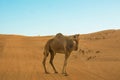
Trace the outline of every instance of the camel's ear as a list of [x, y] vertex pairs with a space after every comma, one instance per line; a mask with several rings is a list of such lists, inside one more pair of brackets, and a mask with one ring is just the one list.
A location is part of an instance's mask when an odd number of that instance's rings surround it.
[[77, 34], [73, 36], [74, 38], [78, 39], [79, 38], [79, 34]]

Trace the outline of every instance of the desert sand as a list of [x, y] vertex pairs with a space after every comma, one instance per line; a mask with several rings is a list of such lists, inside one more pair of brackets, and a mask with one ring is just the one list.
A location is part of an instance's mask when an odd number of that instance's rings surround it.
[[79, 47], [78, 51], [73, 51], [68, 61], [67, 71], [69, 74], [69, 76], [63, 76], [61, 73], [63, 65], [64, 57], [64, 55], [62, 54], [56, 54], [54, 61], [54, 64], [59, 73], [57, 74], [55, 74], [51, 67], [49, 63], [49, 58], [48, 56], [47, 63], [47, 68], [50, 73], [51, 74], [45, 74], [44, 71], [42, 64], [43, 54], [43, 49], [45, 44], [47, 40], [53, 37], [54, 36], [31, 36], [33, 37], [28, 36], [10, 35], [5, 35], [1, 34], [0, 37], [0, 80], [120, 80], [120, 30], [106, 30], [102, 31], [93, 33], [85, 34], [80, 34]]

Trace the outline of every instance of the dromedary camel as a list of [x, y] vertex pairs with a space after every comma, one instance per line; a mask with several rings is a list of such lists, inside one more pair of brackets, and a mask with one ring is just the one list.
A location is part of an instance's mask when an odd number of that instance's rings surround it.
[[66, 36], [62, 35], [64, 34], [58, 33], [55, 37], [47, 41], [47, 42], [44, 48], [44, 53], [43, 66], [46, 74], [47, 73], [48, 74], [49, 73], [46, 68], [46, 64], [45, 66], [46, 62], [46, 60], [50, 52], [51, 57], [50, 55], [50, 63], [55, 73], [58, 73], [53, 64], [53, 60], [56, 53], [61, 53], [65, 54], [65, 58], [63, 67], [62, 72], [63, 75], [66, 76], [68, 75], [66, 71], [67, 61], [70, 55], [73, 50], [76, 51], [78, 48], [78, 44], [79, 40], [78, 42], [79, 38], [78, 39], [79, 35]]

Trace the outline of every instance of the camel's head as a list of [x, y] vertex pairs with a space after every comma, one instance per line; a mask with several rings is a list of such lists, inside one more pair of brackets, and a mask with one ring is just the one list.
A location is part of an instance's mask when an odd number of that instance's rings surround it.
[[78, 50], [79, 40], [79, 34], [75, 34], [77, 35], [73, 35], [73, 37], [74, 49], [75, 51]]

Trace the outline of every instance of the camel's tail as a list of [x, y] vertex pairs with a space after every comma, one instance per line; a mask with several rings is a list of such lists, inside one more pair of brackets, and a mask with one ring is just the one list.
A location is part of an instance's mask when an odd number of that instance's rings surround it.
[[44, 56], [48, 57], [47, 56], [49, 55], [50, 51], [50, 44], [51, 40], [49, 40], [46, 44], [44, 48]]

